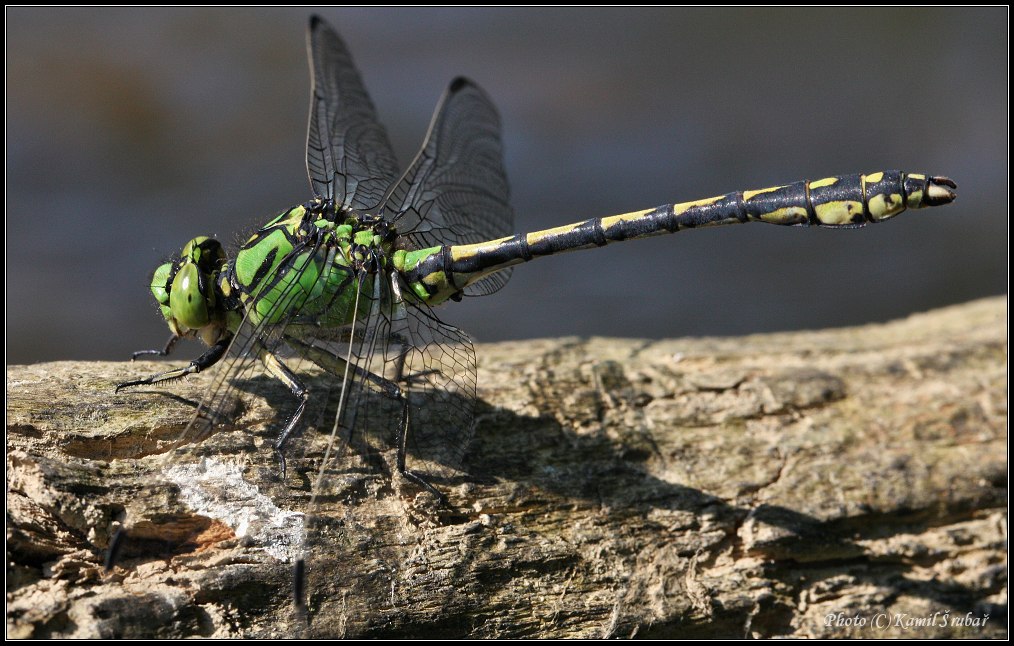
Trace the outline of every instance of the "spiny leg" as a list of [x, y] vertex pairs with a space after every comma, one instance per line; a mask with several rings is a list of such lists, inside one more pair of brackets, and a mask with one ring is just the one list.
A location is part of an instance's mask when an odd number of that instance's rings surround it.
[[[115, 393], [125, 388], [146, 385], [154, 385], [179, 379], [191, 374], [196, 374], [210, 367], [219, 361], [224, 355], [231, 341], [231, 336], [221, 339], [196, 359], [192, 360], [186, 367], [174, 369], [166, 372], [154, 374], [143, 379], [119, 383], [115, 389]], [[166, 347], [165, 353], [168, 354], [175, 342], [172, 338]], [[149, 353], [149, 351], [142, 351], [142, 353]], [[154, 354], [159, 351], [150, 351]]]
[[[406, 463], [407, 447], [410, 425], [410, 403], [407, 395], [401, 392], [400, 396], [402, 403], [402, 416], [398, 431], [398, 441], [397, 468], [402, 475], [434, 494], [442, 506], [449, 506], [446, 496], [426, 480], [423, 476], [408, 469]], [[413, 348], [398, 337], [393, 337], [401, 343], [401, 348], [395, 360], [395, 381], [409, 385], [414, 381], [424, 376], [438, 372], [436, 369], [429, 369], [408, 375], [404, 374], [407, 357]]]
[[[406, 465], [407, 441], [410, 418], [410, 410], [409, 399], [397, 382], [411, 383], [414, 379], [436, 371], [429, 370], [403, 377], [403, 372], [406, 358], [411, 348], [404, 343], [396, 361], [396, 381], [389, 380], [354, 364], [349, 364], [348, 368], [359, 377], [366, 379], [380, 388], [384, 394], [401, 402], [402, 412], [397, 434], [397, 469], [405, 477], [434, 494], [442, 504], [447, 505], [446, 497], [422, 476], [408, 469]], [[286, 336], [286, 342], [298, 349], [309, 359], [327, 372], [337, 376], [343, 375], [348, 362], [343, 358], [323, 348], [305, 342], [299, 339]]]
[[404, 372], [406, 361], [412, 347], [404, 341], [400, 335], [392, 334], [392, 341], [400, 344], [402, 349], [395, 359], [395, 374], [394, 381], [398, 383], [403, 383], [410, 384], [425, 376], [438, 373], [440, 371], [433, 368], [424, 370], [407, 375]]
[[274, 443], [273, 447], [280, 463], [280, 476], [284, 481], [286, 473], [286, 463], [284, 453], [284, 447], [300, 420], [310, 396], [310, 391], [288, 367], [273, 353], [261, 346], [258, 352], [261, 360], [268, 372], [284, 383], [299, 401], [296, 411], [292, 414]]
[[382, 390], [384, 394], [394, 398], [401, 397], [401, 390], [395, 382], [375, 374], [354, 364], [349, 364], [344, 358], [337, 355], [328, 350], [288, 335], [285, 335], [285, 342], [297, 349], [308, 359], [316, 364], [322, 369], [337, 377], [342, 377], [345, 373], [346, 364], [357, 377], [368, 380]]
[[[409, 408], [408, 401], [398, 384], [369, 371], [324, 348], [305, 342], [298, 338], [286, 335], [285, 341], [305, 357], [327, 372], [341, 379], [346, 378], [349, 372], [376, 385], [385, 395], [402, 402], [402, 414], [398, 434], [398, 447], [397, 468], [402, 475], [431, 492], [439, 500], [441, 505], [447, 506], [447, 499], [443, 494], [419, 475], [405, 468], [405, 439], [408, 435], [405, 431], [409, 418]], [[301, 619], [301, 623], [310, 621], [305, 603], [306, 569], [305, 560], [301, 557], [296, 560], [293, 572], [293, 599], [297, 614]], [[399, 354], [398, 373], [400, 375], [406, 351]], [[349, 426], [355, 426], [353, 421]]]
[[173, 333], [161, 350], [157, 349], [143, 350], [132, 353], [131, 361], [135, 361], [138, 357], [147, 355], [162, 356], [168, 356], [173, 350], [176, 344], [181, 337]]
[[402, 419], [399, 425], [398, 434], [397, 468], [402, 475], [412, 481], [426, 489], [437, 498], [441, 506], [448, 507], [449, 503], [445, 495], [430, 483], [421, 475], [408, 469], [406, 465], [407, 446], [410, 424], [410, 411], [409, 400], [407, 396], [402, 395]]

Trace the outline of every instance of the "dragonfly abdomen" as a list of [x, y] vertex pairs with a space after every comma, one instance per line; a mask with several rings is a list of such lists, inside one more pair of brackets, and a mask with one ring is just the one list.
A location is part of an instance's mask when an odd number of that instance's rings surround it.
[[471, 284], [494, 272], [538, 257], [606, 245], [612, 242], [642, 238], [693, 228], [757, 221], [790, 226], [858, 227], [894, 217], [907, 209], [946, 204], [953, 200], [955, 184], [947, 178], [897, 171], [882, 171], [866, 174], [854, 174], [800, 182], [758, 190], [739, 191], [696, 201], [663, 205], [650, 209], [601, 218], [475, 244], [436, 247], [415, 253], [406, 275], [416, 295], [433, 304], [450, 298]]

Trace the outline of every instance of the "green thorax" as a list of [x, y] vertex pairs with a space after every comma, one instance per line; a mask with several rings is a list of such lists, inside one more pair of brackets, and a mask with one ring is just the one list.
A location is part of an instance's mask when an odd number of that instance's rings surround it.
[[360, 294], [360, 314], [370, 310], [363, 302], [374, 294], [374, 279], [388, 268], [397, 238], [392, 227], [381, 218], [349, 211], [337, 213], [325, 203], [313, 202], [286, 210], [254, 234], [243, 246], [221, 279], [220, 284], [224, 296], [238, 298], [253, 323], [284, 323], [294, 312], [299, 314], [290, 323], [311, 322], [323, 327], [339, 327], [353, 322], [357, 290]]

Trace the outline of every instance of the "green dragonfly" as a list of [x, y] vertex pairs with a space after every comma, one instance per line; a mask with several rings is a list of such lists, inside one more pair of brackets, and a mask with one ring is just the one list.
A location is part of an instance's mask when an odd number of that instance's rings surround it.
[[[437, 483], [446, 482], [462, 459], [473, 430], [476, 390], [476, 356], [465, 333], [441, 321], [432, 308], [464, 296], [492, 294], [504, 285], [513, 266], [543, 256], [695, 228], [755, 221], [794, 226], [858, 227], [892, 218], [905, 210], [951, 203], [956, 185], [945, 177], [895, 171], [844, 175], [651, 208], [523, 234], [514, 234], [497, 112], [485, 92], [465, 77], [453, 80], [441, 99], [419, 153], [402, 173], [345, 44], [329, 24], [313, 16], [307, 33], [312, 83], [306, 161], [313, 198], [284, 211], [258, 230], [230, 260], [217, 240], [201, 236], [187, 242], [178, 258], [155, 269], [150, 288], [173, 335], [163, 349], [142, 351], [133, 356], [170, 354], [179, 339], [200, 338], [209, 348], [189, 365], [117, 385], [117, 390], [166, 383], [222, 364], [209, 390], [176, 446], [186, 456], [198, 455], [194, 447], [226, 427], [240, 414], [255, 371], [261, 366], [291, 392], [291, 405], [271, 437], [277, 464], [272, 477], [284, 483], [301, 473], [310, 499], [307, 525], [324, 499], [352, 499], [354, 469], [379, 466], [368, 456], [387, 455], [380, 464], [442, 499]], [[304, 548], [295, 551], [297, 604], [303, 604]], [[327, 376], [308, 387], [308, 373]]]

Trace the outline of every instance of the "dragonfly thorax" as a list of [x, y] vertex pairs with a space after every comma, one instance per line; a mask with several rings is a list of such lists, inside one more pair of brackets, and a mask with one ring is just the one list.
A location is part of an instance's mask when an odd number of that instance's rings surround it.
[[252, 322], [273, 324], [282, 322], [290, 311], [300, 310], [308, 316], [323, 316], [317, 324], [323, 327], [338, 327], [350, 323], [355, 316], [355, 293], [370, 294], [375, 276], [387, 270], [399, 238], [393, 225], [381, 217], [341, 208], [328, 201], [316, 200], [284, 211], [251, 236], [228, 266], [221, 283], [223, 296], [236, 299]]
[[346, 222], [338, 227], [337, 239], [345, 254], [349, 267], [356, 271], [377, 274], [387, 267], [388, 261], [398, 239], [395, 229], [391, 224], [379, 216], [352, 214]]

